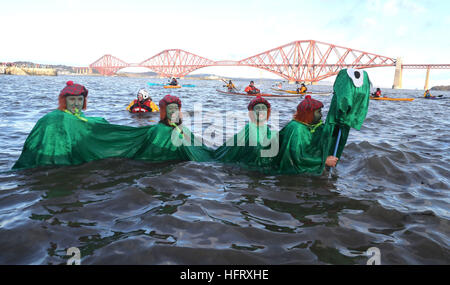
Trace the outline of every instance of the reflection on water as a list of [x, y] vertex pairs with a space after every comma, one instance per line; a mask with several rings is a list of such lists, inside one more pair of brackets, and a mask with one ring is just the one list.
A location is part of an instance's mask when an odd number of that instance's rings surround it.
[[[320, 177], [298, 176], [268, 176], [229, 165], [189, 162], [157, 164], [123, 159], [110, 159], [92, 162], [77, 166], [9, 171], [19, 156], [25, 139], [38, 119], [56, 107], [57, 95], [69, 77], [39, 77], [1, 76], [0, 127], [2, 135], [0, 145], [0, 264], [65, 264], [68, 258], [65, 251], [71, 247], [79, 247], [83, 264], [363, 264], [368, 261], [367, 249], [374, 246], [380, 248], [382, 264], [448, 264], [450, 260], [449, 249], [449, 163], [450, 143], [448, 115], [449, 100], [416, 100], [412, 102], [371, 102], [367, 118], [360, 132], [352, 130], [339, 166], [332, 175], [326, 172]], [[124, 109], [135, 96], [134, 91], [146, 84], [147, 79], [90, 77], [78, 77], [74, 80], [89, 88], [87, 116], [102, 116], [112, 123], [135, 126], [154, 124], [159, 121], [159, 113], [131, 115]], [[180, 97], [183, 102], [183, 111], [192, 116], [195, 104], [201, 103], [203, 111], [215, 111], [218, 118], [227, 111], [245, 112], [249, 99], [220, 95], [214, 90], [222, 84], [214, 81], [185, 81], [198, 86], [169, 91], [155, 87], [148, 88], [154, 101], [158, 101], [169, 92]], [[273, 100], [271, 107], [280, 112], [280, 127], [290, 120], [298, 100]], [[422, 91], [402, 90], [383, 90], [393, 97], [419, 97]], [[201, 135], [207, 128], [217, 128], [212, 120], [204, 120], [202, 128], [194, 132]], [[260, 81], [262, 91], [269, 91], [271, 82]], [[325, 116], [331, 97], [316, 97], [325, 103]], [[330, 86], [311, 86], [315, 90], [328, 91]], [[248, 82], [239, 80], [236, 85], [243, 89]]]

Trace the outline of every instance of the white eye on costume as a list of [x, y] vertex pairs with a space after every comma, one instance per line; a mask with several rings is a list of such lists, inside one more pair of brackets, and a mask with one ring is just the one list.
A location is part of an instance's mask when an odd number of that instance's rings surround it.
[[360, 70], [356, 70], [352, 68], [348, 68], [347, 71], [348, 76], [351, 78], [355, 87], [360, 87], [363, 85], [364, 77], [364, 71]]

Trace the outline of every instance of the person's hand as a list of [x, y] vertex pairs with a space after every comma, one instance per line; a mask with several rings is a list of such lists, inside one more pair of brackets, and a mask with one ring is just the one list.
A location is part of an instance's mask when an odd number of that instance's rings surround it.
[[331, 167], [335, 167], [337, 163], [338, 159], [337, 157], [332, 156], [328, 156], [325, 163], [327, 167], [328, 166]]

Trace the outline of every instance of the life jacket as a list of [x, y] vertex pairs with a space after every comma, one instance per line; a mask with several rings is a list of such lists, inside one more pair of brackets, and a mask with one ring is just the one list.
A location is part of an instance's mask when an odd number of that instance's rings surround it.
[[255, 94], [260, 93], [260, 90], [257, 88], [253, 86], [249, 86], [251, 85], [247, 86], [245, 89], [245, 92], [248, 94]]
[[305, 93], [307, 90], [308, 89], [304, 86], [303, 85], [300, 89], [300, 93]]
[[376, 90], [375, 96], [377, 97], [381, 97], [381, 92], [379, 89], [377, 92]]
[[143, 102], [139, 102], [136, 98], [127, 108], [130, 112], [134, 113], [147, 112], [152, 112], [152, 110], [151, 101], [147, 100]]

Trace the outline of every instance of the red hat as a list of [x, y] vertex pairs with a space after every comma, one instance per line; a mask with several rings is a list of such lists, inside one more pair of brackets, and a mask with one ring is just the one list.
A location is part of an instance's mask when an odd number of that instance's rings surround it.
[[78, 84], [74, 84], [74, 82], [72, 81], [67, 81], [66, 83], [66, 87], [60, 91], [60, 96], [68, 96], [72, 95], [73, 96], [82, 95], [86, 97], [88, 94], [88, 90], [82, 85]]
[[[67, 81], [66, 83], [66, 87], [61, 90], [58, 98], [59, 104], [58, 109], [63, 110], [67, 109], [66, 108], [66, 102], [65, 97], [68, 96], [77, 96], [82, 95], [86, 98], [88, 94], [88, 90], [82, 85], [78, 84], [74, 84], [74, 82], [72, 81]], [[83, 107], [82, 109], [85, 110], [86, 108], [86, 100], [84, 100]]]
[[167, 94], [169, 95], [164, 96], [159, 102], [160, 112], [160, 119], [163, 120], [166, 118], [166, 109], [167, 105], [174, 103], [176, 103], [177, 104], [179, 109], [181, 109], [181, 101], [178, 97], [174, 96]]
[[[267, 100], [260, 96], [258, 96], [249, 102], [248, 109], [250, 111], [252, 111], [257, 104], [265, 104], [267, 107], [268, 108], [267, 113], [267, 120], [269, 119], [271, 112], [271, 106], [269, 102]], [[256, 120], [254, 116], [254, 112], [249, 112], [249, 116], [252, 122], [256, 122]]]
[[248, 104], [248, 109], [249, 111], [253, 110], [254, 106], [261, 103], [266, 105], [269, 110], [271, 107], [270, 103], [267, 100], [260, 96], [257, 96], [257, 97], [250, 101], [249, 106]]
[[297, 106], [297, 111], [293, 118], [299, 121], [309, 124], [314, 120], [314, 111], [323, 107], [324, 106], [322, 102], [318, 101], [319, 100], [312, 99], [310, 95], [306, 95], [304, 100]]
[[306, 95], [304, 99], [297, 107], [297, 111], [299, 112], [303, 112], [314, 111], [324, 106], [322, 102], [318, 101], [319, 100], [312, 99], [310, 95]]

